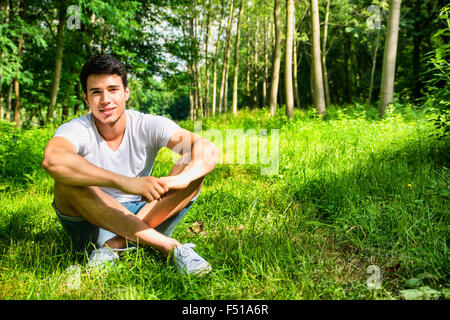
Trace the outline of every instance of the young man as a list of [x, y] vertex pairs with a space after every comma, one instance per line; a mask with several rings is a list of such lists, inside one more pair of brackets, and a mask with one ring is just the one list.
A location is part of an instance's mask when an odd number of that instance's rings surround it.
[[[92, 113], [82, 116], [60, 126], [46, 147], [42, 165], [55, 181], [53, 206], [63, 227], [71, 237], [75, 248], [85, 248], [90, 243], [94, 245], [94, 250], [90, 256], [89, 265], [102, 265], [107, 261], [119, 258], [118, 252], [127, 250], [127, 240], [151, 246], [167, 257], [171, 256], [178, 269], [183, 273], [202, 274], [211, 271], [211, 266], [192, 249], [194, 245], [180, 243], [171, 237], [173, 230], [189, 209], [199, 194], [204, 177], [213, 170], [217, 161], [218, 149], [210, 142], [180, 127], [169, 119], [126, 109], [126, 103], [130, 96], [126, 71], [122, 63], [110, 55], [101, 55], [93, 58], [84, 65], [80, 75], [84, 99]], [[155, 158], [162, 147], [167, 147], [181, 155], [168, 176], [159, 178], [150, 176]]]

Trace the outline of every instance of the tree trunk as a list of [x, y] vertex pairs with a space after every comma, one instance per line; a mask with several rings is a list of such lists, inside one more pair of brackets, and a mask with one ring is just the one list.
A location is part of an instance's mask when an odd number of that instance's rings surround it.
[[[5, 110], [4, 105], [4, 99], [2, 89], [2, 73], [0, 69], [0, 121], [4, 119], [4, 114]], [[4, 6], [4, 8], [2, 5], [2, 11], [4, 11], [5, 20], [3, 25], [7, 25], [9, 28], [9, 1], [5, 1]], [[4, 52], [3, 49], [0, 55], [0, 60], [4, 60]]]
[[230, 52], [229, 47], [230, 42], [231, 38], [231, 32], [233, 16], [234, 10], [235, 0], [233, 0], [230, 9], [227, 28], [225, 46], [224, 55], [224, 59], [222, 72], [222, 76], [221, 87], [219, 97], [219, 113], [223, 112], [222, 111], [222, 106], [226, 111], [227, 95], [228, 70], [228, 64]]
[[6, 111], [5, 120], [9, 122], [11, 121], [11, 117], [12, 101], [12, 95], [13, 85], [13, 81], [12, 81], [9, 86], [8, 90], [7, 99], [7, 106]]
[[254, 95], [253, 100], [255, 108], [260, 108], [259, 94], [258, 87], [259, 76], [258, 55], [258, 41], [259, 25], [259, 21], [257, 17], [256, 19], [256, 27], [254, 37], [254, 53], [253, 51], [254, 57]]
[[246, 98], [247, 106], [249, 107], [253, 107], [252, 104], [251, 100], [250, 77], [251, 70], [250, 55], [250, 40], [251, 34], [249, 26], [250, 26], [250, 15], [248, 15], [247, 20], [247, 31], [246, 56], [246, 81], [245, 85], [246, 91]]
[[327, 107], [329, 107], [331, 102], [330, 103], [329, 85], [328, 80], [328, 76], [326, 63], [327, 47], [326, 49], [327, 42], [328, 28], [329, 8], [330, 4], [330, 0], [327, 0], [327, 1], [324, 24], [323, 40], [322, 51], [322, 66], [323, 70], [324, 90], [326, 106]]
[[209, 117], [209, 88], [210, 84], [209, 79], [209, 67], [208, 50], [209, 46], [210, 28], [210, 16], [211, 10], [212, 0], [209, 0], [207, 10], [206, 32], [205, 37], [205, 106], [204, 104], [205, 117]]
[[239, 51], [240, 37], [240, 33], [241, 21], [243, 13], [243, 5], [244, 1], [242, 0], [239, 9], [239, 14], [237, 24], [236, 38], [235, 43], [234, 62], [235, 66], [234, 69], [233, 90], [232, 107], [232, 111], [234, 115], [237, 115], [237, 104], [238, 86], [239, 64]]
[[345, 91], [346, 101], [349, 105], [351, 102], [350, 85], [349, 80], [350, 82], [349, 75], [349, 66], [350, 44], [350, 38], [347, 34], [345, 37], [344, 50], [344, 59], [345, 63], [344, 67], [345, 67], [344, 71], [345, 81]]
[[0, 87], [0, 120], [1, 122], [4, 118], [4, 101], [3, 92], [1, 90], [1, 85]]
[[369, 90], [369, 94], [367, 103], [370, 105], [372, 100], [373, 87], [374, 83], [374, 76], [376, 68], [376, 63], [378, 48], [379, 50], [379, 45], [380, 27], [378, 27], [377, 30], [377, 34], [376, 38], [374, 51], [372, 57], [372, 65], [370, 79]]
[[203, 108], [202, 89], [201, 76], [200, 72], [199, 61], [197, 60], [194, 67], [196, 80], [198, 96], [198, 109], [200, 112], [200, 118], [204, 117], [203, 116]]
[[[20, 112], [21, 104], [20, 91], [20, 87], [18, 79], [14, 79], [14, 92], [15, 96], [14, 103], [14, 113], [13, 122], [15, 122], [15, 126], [18, 126], [20, 122]], [[22, 38], [24, 36], [21, 36], [21, 40]]]
[[277, 106], [277, 99], [279, 80], [279, 73], [281, 61], [281, 21], [280, 10], [281, 12], [280, 4], [280, 0], [274, 0], [274, 14], [275, 36], [275, 45], [273, 57], [273, 65], [271, 85], [270, 92], [270, 98], [269, 102], [271, 115], [275, 115]]
[[294, 99], [292, 73], [292, 69], [293, 41], [295, 26], [295, 18], [294, 20], [295, 13], [294, 0], [286, 0], [287, 21], [286, 36], [285, 61], [285, 84], [286, 106], [286, 114], [288, 118], [293, 118], [294, 106]]
[[298, 61], [297, 57], [298, 51], [297, 45], [298, 45], [294, 34], [293, 49], [293, 73], [294, 99], [296, 107], [300, 109], [301, 105], [299, 96], [298, 81]]
[[321, 63], [320, 40], [320, 27], [318, 5], [318, 0], [311, 0], [311, 6], [312, 46], [312, 62], [314, 74], [314, 83], [313, 101], [316, 107], [317, 111], [322, 118], [325, 116], [325, 102], [323, 85], [323, 81]]
[[382, 73], [381, 86], [380, 107], [379, 111], [380, 113], [380, 117], [382, 117], [386, 108], [392, 101], [394, 91], [395, 69], [397, 49], [400, 12], [401, 0], [391, 0], [389, 4], [389, 11], [387, 33], [384, 51]]
[[188, 83], [189, 87], [188, 92], [189, 92], [190, 110], [190, 119], [191, 121], [195, 120], [196, 110], [197, 99], [196, 95], [196, 91], [194, 83], [193, 67], [188, 62], [187, 69], [188, 75], [190, 79]]
[[214, 58], [213, 65], [213, 80], [212, 78], [213, 84], [212, 99], [212, 103], [211, 108], [212, 116], [214, 117], [216, 112], [216, 108], [217, 84], [217, 63], [216, 58]]
[[77, 98], [77, 102], [75, 103], [73, 113], [74, 111], [74, 115], [77, 115], [80, 109], [80, 105], [81, 105], [82, 98], [80, 94], [80, 84], [78, 80], [75, 85], [75, 94]]
[[263, 44], [264, 48], [263, 47], [264, 53], [264, 63], [263, 84], [262, 82], [263, 89], [263, 99], [262, 103], [263, 107], [267, 107], [267, 90], [268, 84], [267, 86], [268, 76], [268, 35], [269, 29], [267, 25], [268, 24], [267, 19], [268, 18], [264, 17], [264, 40]]
[[213, 85], [212, 100], [212, 104], [211, 108], [212, 110], [212, 114], [214, 117], [216, 112], [217, 90], [217, 65], [218, 55], [220, 44], [220, 38], [222, 26], [222, 22], [224, 14], [224, 9], [225, 5], [222, 1], [221, 9], [221, 13], [219, 22], [219, 26], [217, 34], [218, 34], [217, 39], [215, 46], [215, 54], [213, 62]]
[[198, 52], [197, 34], [196, 29], [197, 31], [197, 20], [195, 16], [190, 19], [190, 30], [191, 42], [193, 46], [195, 51], [193, 55], [192, 64], [192, 75], [194, 80], [195, 90], [195, 114], [194, 118], [197, 119], [198, 115], [198, 111], [200, 111], [200, 117], [202, 116], [203, 106], [202, 100], [201, 79], [199, 69], [199, 61], [197, 52]]
[[[189, 80], [188, 83], [188, 90], [190, 110], [190, 119], [191, 121], [195, 120], [195, 115], [196, 105], [195, 107], [196, 102], [195, 93], [194, 76], [192, 70], [192, 52], [190, 49], [187, 53], [187, 59], [186, 57], [187, 67], [187, 72]], [[183, 35], [184, 38], [187, 43], [190, 43], [192, 37], [190, 36], [188, 38], [187, 33], [185, 26], [186, 25], [182, 25], [182, 29]], [[187, 18], [189, 19], [189, 36], [190, 34], [191, 35], [191, 18]]]
[[66, 2], [68, 1], [64, 1], [60, 4], [59, 13], [59, 20], [57, 32], [57, 37], [56, 56], [53, 77], [52, 85], [50, 95], [50, 104], [47, 111], [47, 124], [52, 118], [55, 123], [54, 109], [55, 110], [60, 80], [61, 71], [62, 67], [63, 54], [64, 38], [64, 30], [66, 22], [66, 17], [67, 7]]
[[67, 100], [66, 98], [63, 102], [62, 107], [62, 118], [63, 122], [67, 120], [69, 116], [69, 109]]
[[[17, 73], [15, 78], [13, 81], [14, 91], [15, 95], [14, 104], [14, 113], [13, 122], [15, 122], [15, 126], [17, 127], [19, 125], [20, 121], [20, 112], [21, 104], [20, 91], [20, 87], [17, 74], [18, 75], [20, 68], [20, 61], [21, 53], [23, 45], [23, 32], [21, 31], [18, 42], [17, 51], [17, 62], [16, 71]], [[25, 19], [27, 8], [27, 1], [25, 0], [23, 4], [21, 15], [22, 20], [25, 21]]]

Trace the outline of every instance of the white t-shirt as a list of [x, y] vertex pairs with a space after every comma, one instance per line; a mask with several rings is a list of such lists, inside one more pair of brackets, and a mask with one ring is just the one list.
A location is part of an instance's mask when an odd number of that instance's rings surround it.
[[[167, 146], [168, 141], [173, 134], [180, 126], [168, 118], [147, 114], [132, 110], [126, 110], [126, 127], [123, 139], [119, 147], [116, 151], [112, 151], [98, 131], [95, 125], [92, 114], [82, 116], [60, 126], [55, 132], [54, 137], [59, 136], [67, 139], [75, 145], [77, 153], [93, 164], [107, 170], [124, 176], [133, 177], [149, 176], [152, 170], [154, 162], [159, 150], [163, 147]], [[141, 199], [141, 196], [126, 194], [119, 190], [114, 188], [101, 187], [102, 190], [120, 202], [137, 201]]]

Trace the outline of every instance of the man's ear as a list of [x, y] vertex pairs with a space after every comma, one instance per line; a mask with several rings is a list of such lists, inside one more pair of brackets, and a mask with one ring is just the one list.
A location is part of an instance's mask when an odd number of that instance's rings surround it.
[[125, 89], [126, 101], [128, 101], [130, 96], [130, 91], [128, 86], [126, 86]]
[[89, 107], [89, 105], [86, 94], [83, 92], [83, 99], [88, 107]]

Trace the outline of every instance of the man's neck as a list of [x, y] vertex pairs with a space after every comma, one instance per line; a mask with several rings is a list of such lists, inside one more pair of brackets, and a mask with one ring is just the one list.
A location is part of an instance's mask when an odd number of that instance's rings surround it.
[[106, 142], [111, 141], [122, 140], [126, 127], [126, 113], [124, 112], [120, 118], [113, 124], [104, 124], [99, 121], [94, 117], [94, 122], [100, 135], [105, 139]]

